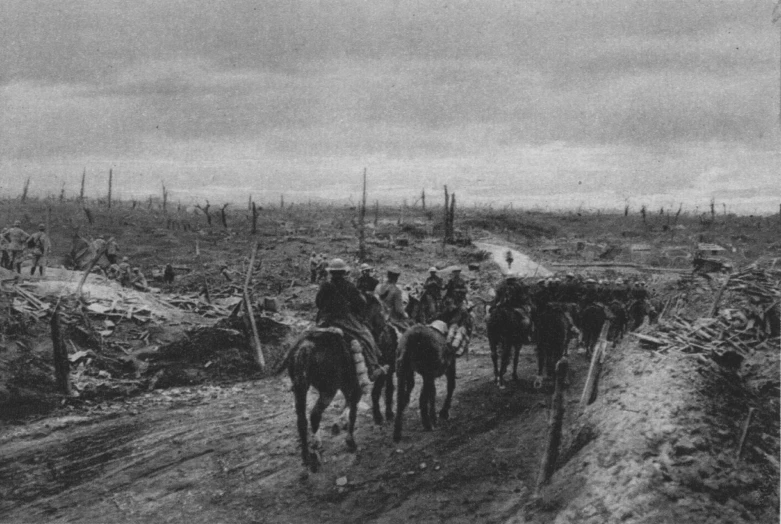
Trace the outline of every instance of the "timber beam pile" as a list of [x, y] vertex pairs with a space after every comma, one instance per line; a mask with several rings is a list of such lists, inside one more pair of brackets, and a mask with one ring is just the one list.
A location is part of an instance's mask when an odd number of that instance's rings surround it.
[[690, 321], [675, 314], [659, 321], [656, 329], [651, 334], [633, 333], [643, 346], [661, 352], [672, 350], [690, 353], [707, 353], [721, 364], [730, 367], [738, 367], [746, 355], [758, 350], [777, 349], [779, 344], [778, 335], [778, 310], [781, 299], [781, 272], [751, 268], [731, 275], [714, 303], [713, 316]]

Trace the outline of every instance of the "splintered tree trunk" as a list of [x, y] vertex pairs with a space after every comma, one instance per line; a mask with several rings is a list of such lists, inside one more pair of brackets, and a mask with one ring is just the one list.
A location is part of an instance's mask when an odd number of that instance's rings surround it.
[[255, 202], [252, 202], [251, 206], [252, 214], [252, 225], [251, 234], [255, 235], [257, 231], [257, 225], [258, 211]]
[[85, 187], [86, 172], [86, 168], [85, 168], [82, 175], [81, 182], [80, 194], [79, 199], [80, 203], [83, 203], [84, 199]]
[[227, 227], [226, 208], [227, 208], [229, 204], [225, 203], [222, 207], [220, 211], [220, 215], [222, 224], [225, 229], [227, 229], [228, 225]]
[[379, 205], [378, 200], [375, 200], [374, 211], [374, 219], [373, 223], [375, 227], [376, 228], [378, 224], [379, 210]]
[[113, 174], [113, 170], [111, 169], [109, 170], [108, 185], [107, 206], [109, 210], [111, 208], [112, 194]]
[[451, 196], [451, 200], [449, 212], [449, 228], [448, 237], [451, 242], [454, 240], [454, 222], [456, 202], [456, 196], [454, 192]]
[[445, 198], [444, 207], [443, 235], [443, 251], [445, 247], [448, 239], [449, 221], [449, 202], [450, 202], [448, 190], [446, 184], [444, 187], [444, 194]]
[[24, 186], [23, 187], [23, 192], [21, 196], [21, 201], [22, 203], [26, 202], [26, 199], [28, 195], [29, 188], [30, 182], [30, 178], [28, 177], [25, 182]]
[[69, 370], [69, 361], [67, 349], [64, 343], [60, 326], [59, 317], [59, 302], [55, 307], [50, 322], [51, 334], [53, 345], [53, 357], [57, 387], [60, 393], [67, 396], [71, 395], [71, 388]]
[[422, 190], [421, 195], [422, 210], [425, 212], [426, 210], [426, 199], [425, 190]]
[[162, 208], [164, 213], [167, 213], [167, 208], [168, 192], [163, 182], [162, 185]]
[[362, 263], [366, 258], [365, 240], [365, 223], [366, 205], [367, 191], [366, 189], [367, 171], [364, 167], [363, 179], [362, 199], [359, 212], [359, 259]]

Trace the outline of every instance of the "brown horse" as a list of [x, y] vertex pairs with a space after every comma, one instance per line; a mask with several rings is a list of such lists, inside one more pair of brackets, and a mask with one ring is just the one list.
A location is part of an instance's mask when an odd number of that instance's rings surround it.
[[409, 317], [416, 323], [423, 324], [427, 324], [436, 319], [439, 312], [436, 299], [426, 290], [417, 298], [410, 296], [408, 305], [405, 310]]
[[439, 415], [443, 419], [448, 420], [456, 376], [456, 356], [448, 346], [444, 335], [429, 326], [415, 325], [407, 330], [402, 336], [398, 345], [397, 370], [398, 380], [397, 409], [393, 438], [395, 442], [401, 441], [404, 410], [409, 402], [411, 392], [414, 386], [416, 372], [423, 377], [423, 385], [420, 397], [420, 409], [422, 425], [426, 431], [430, 431], [437, 421], [435, 408], [436, 394], [435, 379], [445, 374], [447, 379], [447, 396]]
[[[344, 394], [348, 408], [348, 418], [346, 443], [349, 451], [356, 451], [354, 431], [357, 414], [357, 406], [362, 394], [349, 345], [341, 331], [332, 327], [307, 332], [292, 347], [284, 362], [292, 381], [303, 464], [313, 472], [317, 472], [320, 465], [320, 452], [321, 446], [319, 432], [323, 412], [330, 404], [339, 390]], [[388, 329], [383, 319], [381, 306], [376, 299], [369, 299], [366, 311], [367, 323], [380, 344], [384, 359], [393, 362], [395, 355], [395, 338], [388, 341], [385, 334]], [[375, 421], [382, 419], [378, 404], [381, 390], [386, 387], [386, 415], [392, 419], [392, 400], [393, 390], [392, 375], [390, 371], [375, 383], [373, 391]], [[310, 414], [308, 426], [306, 414], [307, 394], [311, 386], [319, 392], [318, 399]], [[309, 429], [311, 424], [312, 445], [310, 450]]]
[[[343, 335], [336, 330], [319, 330], [306, 333], [295, 344], [286, 358], [287, 369], [292, 383], [303, 464], [313, 472], [317, 472], [320, 466], [320, 454], [321, 444], [318, 432], [323, 412], [330, 404], [338, 391], [342, 391], [349, 407], [348, 433], [346, 443], [349, 451], [355, 451], [354, 429], [357, 413], [357, 406], [362, 394], [358, 381], [350, 349], [344, 339]], [[310, 420], [313, 444], [311, 450], [309, 442], [309, 429], [306, 416], [307, 396], [310, 387], [315, 387], [320, 395], [310, 414]]]
[[[487, 321], [487, 333], [494, 369], [495, 382], [501, 389], [505, 387], [504, 375], [508, 367], [511, 351], [513, 355], [513, 367], [512, 376], [514, 380], [518, 380], [517, 368], [520, 350], [524, 341], [528, 339], [531, 329], [531, 323], [529, 317], [523, 315], [521, 311], [502, 305], [493, 308]], [[498, 352], [501, 344], [501, 354]]]
[[568, 346], [571, 325], [566, 310], [560, 306], [550, 304], [540, 309], [535, 320], [537, 338], [538, 377], [554, 378], [556, 362], [565, 354]]

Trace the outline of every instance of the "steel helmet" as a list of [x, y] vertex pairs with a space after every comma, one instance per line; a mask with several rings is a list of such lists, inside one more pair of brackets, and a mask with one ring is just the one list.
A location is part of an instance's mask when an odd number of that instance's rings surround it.
[[372, 268], [371, 266], [366, 263], [363, 263], [360, 267], [360, 271], [364, 271], [371, 270]]
[[399, 275], [401, 274], [401, 270], [396, 267], [392, 267], [387, 269], [387, 274], [392, 275]]
[[430, 273], [436, 273], [438, 272], [437, 268], [432, 266], [428, 271]]
[[329, 272], [346, 272], [350, 270], [349, 266], [345, 262], [345, 261], [339, 258], [333, 258], [325, 269]]
[[429, 326], [439, 332], [443, 335], [446, 335], [448, 330], [448, 326], [447, 325], [444, 321], [440, 320], [435, 320], [429, 324]]

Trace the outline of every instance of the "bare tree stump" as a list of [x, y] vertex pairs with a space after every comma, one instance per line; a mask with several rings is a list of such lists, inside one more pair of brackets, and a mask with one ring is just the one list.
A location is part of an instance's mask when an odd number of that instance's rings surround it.
[[55, 378], [59, 392], [67, 396], [71, 396], [71, 388], [69, 370], [69, 359], [67, 349], [64, 343], [60, 327], [59, 316], [59, 301], [54, 310], [50, 322], [51, 334], [53, 345], [53, 356], [55, 372]]

